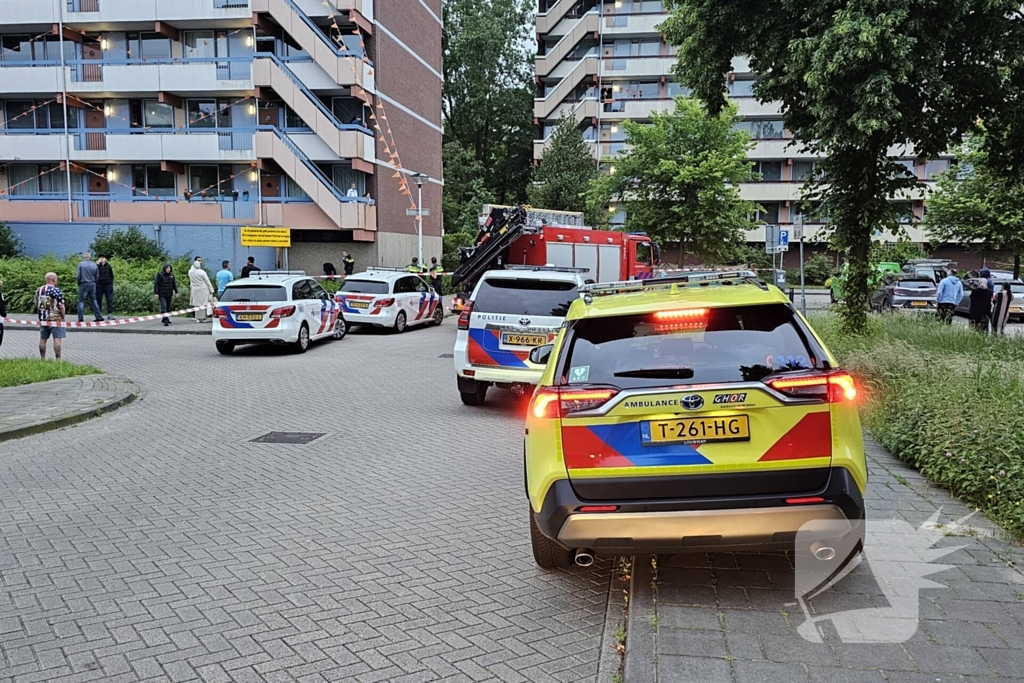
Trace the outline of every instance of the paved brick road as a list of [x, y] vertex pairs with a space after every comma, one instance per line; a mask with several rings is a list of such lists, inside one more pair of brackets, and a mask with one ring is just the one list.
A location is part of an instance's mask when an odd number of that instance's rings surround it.
[[[303, 357], [263, 349], [219, 357], [208, 337], [69, 333], [64, 357], [132, 378], [143, 390], [142, 399], [118, 412], [69, 429], [0, 444], [0, 682], [146, 681], [594, 681], [603, 648], [610, 573], [607, 563], [588, 572], [545, 573], [536, 569], [530, 556], [522, 478], [520, 407], [496, 404], [475, 410], [463, 408], [455, 391], [451, 358], [454, 325], [411, 331], [405, 335], [353, 334], [341, 342], [316, 345]], [[326, 432], [326, 436], [306, 446], [249, 443], [270, 430]], [[36, 332], [9, 330], [0, 355], [33, 354]]]

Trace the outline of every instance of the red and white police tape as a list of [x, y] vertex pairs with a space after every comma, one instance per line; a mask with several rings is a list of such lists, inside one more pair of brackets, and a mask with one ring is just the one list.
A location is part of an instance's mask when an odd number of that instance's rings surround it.
[[48, 327], [79, 328], [94, 328], [111, 327], [141, 322], [159, 320], [166, 317], [183, 315], [205, 309], [212, 311], [212, 305], [207, 305], [152, 315], [121, 318], [120, 319], [97, 322], [73, 322], [65, 321], [57, 322], [34, 320], [25, 320], [10, 318], [3, 318], [2, 322], [6, 324]]

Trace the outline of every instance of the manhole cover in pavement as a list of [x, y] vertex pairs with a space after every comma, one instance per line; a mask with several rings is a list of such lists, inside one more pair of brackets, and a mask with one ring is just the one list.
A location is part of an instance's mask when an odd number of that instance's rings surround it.
[[258, 443], [299, 444], [308, 444], [317, 439], [323, 437], [326, 433], [294, 432], [283, 432], [275, 431], [263, 435], [252, 440], [251, 442]]
[[438, 356], [438, 358], [454, 358], [454, 354], [452, 353], [443, 353]]

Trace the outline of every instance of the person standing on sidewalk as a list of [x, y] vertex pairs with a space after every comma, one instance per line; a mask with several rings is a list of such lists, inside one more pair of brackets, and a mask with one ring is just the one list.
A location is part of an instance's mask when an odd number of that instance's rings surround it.
[[351, 276], [354, 272], [354, 267], [355, 261], [348, 251], [343, 251], [343, 269], [345, 277]]
[[259, 272], [260, 270], [255, 264], [254, 257], [251, 256], [247, 258], [247, 262], [245, 266], [244, 265], [241, 271], [240, 278], [243, 279], [248, 278], [252, 272]]
[[96, 292], [99, 273], [98, 267], [91, 259], [91, 253], [85, 251], [82, 255], [82, 261], [78, 264], [76, 274], [76, 282], [78, 286], [78, 322], [83, 323], [86, 301], [88, 301], [94, 313], [96, 322], [102, 322], [103, 319], [100, 306], [96, 298]]
[[[157, 274], [154, 281], [154, 294], [160, 303], [160, 312], [165, 314], [173, 310], [173, 297], [179, 292], [171, 263], [165, 263], [161, 270]], [[163, 326], [169, 326], [171, 323], [169, 317], [165, 315], [162, 320]]]
[[[63, 293], [57, 286], [58, 278], [56, 273], [48, 272], [45, 276], [45, 284], [36, 290], [34, 297], [34, 303], [37, 313], [40, 323], [62, 323], [66, 313], [65, 301]], [[40, 334], [39, 351], [41, 360], [46, 358], [47, 340], [52, 336], [55, 359], [60, 362], [62, 355], [62, 341], [66, 336], [66, 329], [61, 326], [43, 324], [40, 328]]]
[[429, 269], [430, 277], [430, 284], [437, 294], [439, 298], [439, 302], [438, 304], [443, 310], [443, 268], [438, 262], [436, 257], [431, 257], [431, 265]]
[[222, 262], [222, 269], [216, 274], [217, 288], [217, 296], [221, 297], [228, 283], [233, 281], [233, 275], [230, 269], [230, 262], [226, 260]]
[[1005, 327], [1008, 321], [1011, 302], [1015, 299], [1010, 282], [1003, 282], [999, 291], [995, 294], [992, 315], [992, 334], [1000, 336], [1005, 336]]
[[956, 308], [960, 303], [963, 297], [963, 287], [962, 283], [958, 277], [956, 269], [950, 269], [948, 275], [939, 283], [937, 300], [938, 316], [939, 320], [951, 326]]
[[990, 320], [992, 313], [992, 291], [988, 288], [985, 279], [977, 280], [977, 286], [972, 290], [970, 296], [969, 317], [970, 325], [980, 332], [987, 333]]
[[100, 255], [97, 260], [96, 264], [98, 269], [97, 290], [97, 298], [100, 308], [101, 318], [104, 302], [104, 298], [106, 299], [107, 319], [114, 320], [113, 309], [114, 279], [114, 272], [105, 255]]
[[212, 302], [214, 294], [214, 288], [203, 266], [203, 259], [197, 255], [188, 273], [190, 286], [190, 306], [199, 308], [195, 313], [195, 322], [205, 322], [208, 318], [208, 308]]

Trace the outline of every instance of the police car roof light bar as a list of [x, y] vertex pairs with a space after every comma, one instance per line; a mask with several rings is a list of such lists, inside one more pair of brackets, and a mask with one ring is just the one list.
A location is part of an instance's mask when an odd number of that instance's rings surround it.
[[735, 271], [690, 273], [645, 280], [634, 280], [586, 285], [580, 288], [580, 293], [590, 296], [606, 296], [622, 293], [639, 292], [661, 290], [670, 290], [673, 286], [684, 285], [694, 285], [705, 286], [712, 283], [726, 285], [753, 284], [767, 291], [768, 285], [759, 279], [754, 271], [748, 270], [737, 270]]
[[546, 266], [528, 265], [506, 264], [504, 269], [509, 270], [534, 271], [541, 272], [560, 272], [583, 273], [589, 273], [591, 269], [583, 267]]
[[373, 266], [366, 268], [366, 272], [375, 272], [379, 271], [390, 272], [406, 272], [413, 273], [410, 271], [406, 268], [391, 267]]
[[306, 272], [303, 270], [266, 270], [262, 271], [257, 271], [250, 274], [250, 277], [254, 277], [258, 278], [266, 276], [305, 276]]

